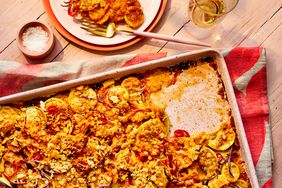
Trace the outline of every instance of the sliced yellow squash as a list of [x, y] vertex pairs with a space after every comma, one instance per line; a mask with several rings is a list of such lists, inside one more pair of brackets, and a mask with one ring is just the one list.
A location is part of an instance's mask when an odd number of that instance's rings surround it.
[[209, 148], [204, 146], [204, 147], [201, 148], [199, 156], [199, 164], [203, 170], [206, 174], [206, 178], [209, 179], [213, 177], [216, 173], [218, 168], [218, 159], [215, 152]]
[[68, 100], [69, 104], [74, 111], [78, 113], [81, 113], [94, 108], [96, 106], [97, 102], [97, 96], [95, 91], [87, 86], [79, 86], [79, 87], [72, 89], [69, 95]]
[[216, 134], [215, 138], [211, 140], [209, 140], [208, 145], [210, 147], [215, 150], [223, 151], [226, 150], [233, 145], [234, 142], [236, 137], [236, 134], [232, 128], [230, 128], [223, 130], [224, 129], [220, 129]]
[[137, 28], [143, 24], [144, 20], [144, 14], [141, 8], [136, 6], [132, 6], [128, 7], [124, 18], [126, 23], [131, 27], [133, 28]]
[[0, 106], [0, 136], [3, 136], [8, 132], [15, 127], [19, 127], [22, 128], [24, 124], [24, 113], [21, 111], [15, 108], [7, 106]]
[[101, 20], [99, 19], [103, 18], [103, 17], [107, 12], [109, 7], [108, 5], [104, 7], [102, 7], [98, 6], [93, 9], [94, 10], [89, 11], [89, 16], [91, 20], [96, 21]]
[[67, 105], [65, 101], [61, 99], [53, 97], [45, 101], [45, 108], [47, 109], [51, 106], [55, 106], [59, 109], [65, 109], [65, 110], [67, 109]]
[[[232, 162], [230, 163], [231, 167], [229, 170], [229, 165], [228, 163], [224, 164], [221, 171], [221, 175], [225, 177], [223, 178], [226, 178], [229, 182], [233, 182], [237, 181], [240, 175], [240, 171], [238, 165]], [[230, 172], [231, 170], [231, 174]]]
[[217, 176], [208, 182], [208, 187], [211, 188], [221, 188], [223, 186], [228, 184], [230, 182], [225, 178], [223, 177], [225, 176], [219, 175]]
[[123, 80], [121, 84], [121, 86], [125, 87], [129, 92], [133, 92], [140, 91], [142, 90], [143, 86], [142, 82], [136, 77], [132, 77], [134, 76], [130, 77], [129, 77]]
[[107, 104], [112, 107], [116, 107], [121, 108], [126, 104], [129, 99], [129, 94], [126, 88], [121, 86], [114, 86], [110, 88], [107, 93], [106, 100]]

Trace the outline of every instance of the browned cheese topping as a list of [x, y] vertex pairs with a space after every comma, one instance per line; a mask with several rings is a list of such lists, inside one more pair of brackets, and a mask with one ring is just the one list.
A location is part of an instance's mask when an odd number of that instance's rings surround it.
[[101, 25], [107, 22], [113, 22], [117, 24], [122, 23], [126, 23], [129, 27], [133, 28], [137, 28], [143, 24], [144, 20], [144, 14], [141, 6], [138, 0], [76, 0], [75, 2], [77, 5], [80, 15], [86, 18], [88, 18], [95, 24]]
[[[216, 132], [205, 132], [191, 136], [184, 130], [177, 130], [173, 136], [169, 136], [170, 128], [169, 119], [165, 112], [165, 108], [154, 104], [151, 96], [165, 88], [174, 85], [179, 77], [186, 71], [204, 66], [209, 66], [211, 71], [217, 72], [216, 63], [210, 57], [193, 62], [187, 62], [171, 67], [157, 69], [117, 79], [107, 80], [101, 83], [90, 85], [79, 86], [52, 96], [4, 106], [0, 106], [0, 181], [8, 186], [19, 187], [50, 187], [59, 188], [116, 187], [194, 187], [214, 188], [225, 187], [232, 187], [249, 188], [250, 184], [240, 152], [240, 147], [231, 114], [228, 121], [224, 121]], [[225, 92], [221, 92], [222, 98], [227, 101]]]

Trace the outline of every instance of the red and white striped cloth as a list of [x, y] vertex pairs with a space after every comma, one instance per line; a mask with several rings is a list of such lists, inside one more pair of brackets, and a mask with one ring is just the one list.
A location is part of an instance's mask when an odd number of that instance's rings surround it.
[[[260, 186], [264, 188], [272, 188], [272, 162], [273, 158], [272, 151], [272, 147], [271, 132], [269, 120], [269, 113], [267, 97], [266, 72], [266, 58], [265, 49], [258, 47], [236, 47], [238, 48], [228, 49], [223, 52], [234, 88], [240, 110], [252, 155]], [[127, 66], [165, 57], [171, 54], [167, 53], [144, 53], [135, 55], [120, 55], [101, 58], [94, 58], [86, 61], [66, 62], [54, 62], [46, 64], [22, 64], [18, 62], [4, 61], [0, 61], [0, 97], [27, 90], [52, 84], [59, 82], [89, 75], [121, 67]]]

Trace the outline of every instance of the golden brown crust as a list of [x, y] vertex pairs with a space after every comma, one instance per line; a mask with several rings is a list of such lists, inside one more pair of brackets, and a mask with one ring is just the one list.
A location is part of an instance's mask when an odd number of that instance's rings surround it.
[[110, 5], [108, 5], [104, 7], [100, 7], [100, 6], [93, 9], [94, 10], [89, 11], [89, 18], [95, 22], [96, 22], [103, 18], [106, 13], [108, 12], [109, 6]]
[[[20, 106], [0, 106], [0, 136], [1, 140], [0, 151], [0, 174], [5, 176], [15, 187], [44, 187], [48, 185], [52, 187], [97, 187], [102, 186], [125, 187], [207, 187], [250, 186], [241, 154], [232, 119], [230, 124], [225, 123], [214, 133], [204, 133], [191, 137], [182, 130], [174, 136], [169, 136], [169, 128], [168, 118], [163, 108], [155, 106], [150, 97], [154, 93], [172, 85], [176, 82], [178, 76], [187, 69], [179, 66], [174, 67], [157, 69], [140, 74], [130, 76], [116, 80], [108, 80], [98, 85], [80, 86], [44, 99], [29, 101]], [[196, 69], [203, 63], [199, 62], [192, 67]], [[229, 169], [229, 164], [232, 172], [231, 176]]]
[[81, 16], [86, 17], [87, 17], [92, 20], [95, 24], [97, 24], [101, 25], [109, 21], [110, 22], [114, 22], [115, 24], [122, 23], [126, 23], [129, 27], [136, 28], [142, 25], [144, 21], [144, 14], [140, 4], [138, 0], [110, 0], [104, 1], [94, 0], [80, 0], [78, 4], [79, 4], [79, 8]]
[[126, 23], [128, 23], [126, 24], [133, 28], [137, 28], [143, 24], [144, 20], [144, 15], [142, 9], [138, 7], [134, 6], [131, 6], [127, 8], [126, 13], [124, 18]]

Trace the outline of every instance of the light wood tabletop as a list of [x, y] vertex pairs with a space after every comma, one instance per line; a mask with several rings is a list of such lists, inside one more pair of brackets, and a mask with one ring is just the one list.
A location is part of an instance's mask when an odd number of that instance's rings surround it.
[[[60, 35], [51, 23], [45, 12], [42, 1], [34, 0], [0, 0], [0, 60], [9, 60], [18, 61], [24, 63], [42, 63], [54, 61], [72, 61], [90, 58], [120, 54], [131, 54], [143, 52], [161, 52], [190, 51], [196, 49], [190, 46], [152, 39], [145, 39], [127, 48], [116, 51], [109, 52], [93, 51], [84, 49], [77, 45], [70, 42]], [[268, 95], [273, 138], [274, 157], [273, 176], [273, 187], [277, 188], [282, 186], [282, 146], [281, 142], [282, 134], [282, 55], [281, 51], [282, 49], [282, 0], [251, 0], [245, 1], [241, 0], [235, 9], [229, 14], [225, 18], [218, 28], [221, 37], [215, 40], [211, 37], [207, 38], [203, 41], [212, 43], [213, 47], [218, 48], [227, 48], [237, 46], [261, 46], [266, 48], [267, 56], [267, 73]], [[39, 20], [49, 25], [52, 29], [55, 36], [55, 47], [51, 54], [44, 59], [35, 61], [27, 58], [23, 55], [17, 46], [16, 37], [18, 30], [22, 24], [34, 20]], [[167, 6], [164, 14], [155, 28], [153, 32], [171, 35], [186, 38], [190, 37], [190, 30], [192, 26], [188, 17], [188, 0], [168, 0]]]

